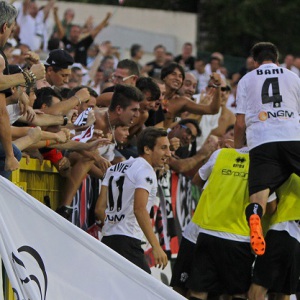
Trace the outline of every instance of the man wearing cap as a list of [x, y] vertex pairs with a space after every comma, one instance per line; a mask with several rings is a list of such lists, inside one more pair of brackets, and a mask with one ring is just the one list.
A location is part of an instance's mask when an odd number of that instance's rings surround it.
[[48, 58], [47, 58], [45, 63], [46, 71], [46, 79], [49, 84], [56, 89], [60, 90], [63, 86], [64, 85], [68, 83], [71, 72], [70, 66], [74, 63], [74, 59], [73, 58], [67, 51], [60, 49], [57, 49], [50, 51]]
[[[79, 63], [74, 63], [71, 68], [71, 73], [70, 80], [74, 82], [75, 83], [75, 87], [78, 86], [80, 86], [86, 83], [88, 81], [84, 78], [88, 73], [88, 71]], [[70, 85], [69, 86], [71, 89]]]

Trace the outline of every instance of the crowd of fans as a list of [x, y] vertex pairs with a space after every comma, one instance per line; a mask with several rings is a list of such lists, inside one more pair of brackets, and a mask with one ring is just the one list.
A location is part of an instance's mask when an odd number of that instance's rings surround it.
[[[22, 157], [50, 160], [64, 179], [64, 185], [56, 212], [70, 221], [74, 221], [74, 198], [82, 183], [87, 177], [96, 179], [98, 188], [108, 168], [132, 157], [136, 158], [140, 155], [137, 139], [146, 127], [154, 126], [166, 130], [171, 152], [164, 166], [156, 169], [158, 185], [163, 187], [165, 181], [169, 181], [174, 173], [190, 180], [207, 161], [215, 150], [232, 146], [235, 120], [235, 100], [237, 83], [247, 73], [255, 69], [252, 57], [246, 59], [244, 68], [229, 76], [224, 64], [223, 54], [216, 52], [212, 53], [209, 61], [193, 56], [193, 43], [185, 42], [179, 55], [168, 52], [164, 45], [155, 46], [153, 52], [153, 60], [145, 64], [141, 63], [144, 54], [143, 46], [133, 41], [130, 51], [130, 57], [121, 60], [117, 47], [109, 41], [104, 41], [99, 44], [94, 43], [96, 36], [109, 24], [111, 12], [100, 22], [90, 19], [82, 27], [75, 23], [75, 12], [71, 8], [66, 10], [61, 21], [58, 16], [58, 6], [55, 0], [49, 0], [45, 6], [38, 7], [36, 1], [26, 0], [21, 2], [14, 2], [15, 10], [6, 8], [4, 2], [0, 2], [2, 31], [0, 36], [2, 60], [0, 66], [2, 74], [0, 80], [1, 95], [5, 97], [9, 120], [3, 117], [5, 108], [1, 107], [1, 175], [9, 179], [10, 172], [18, 168], [18, 161]], [[287, 55], [282, 66], [289, 69], [299, 75], [298, 58]], [[50, 28], [49, 15], [54, 16], [55, 27]], [[185, 224], [181, 224], [181, 231], [193, 217], [190, 213]], [[102, 219], [96, 207], [94, 220]], [[8, 145], [11, 139], [13, 147], [11, 151]], [[164, 195], [171, 193], [169, 189]]]

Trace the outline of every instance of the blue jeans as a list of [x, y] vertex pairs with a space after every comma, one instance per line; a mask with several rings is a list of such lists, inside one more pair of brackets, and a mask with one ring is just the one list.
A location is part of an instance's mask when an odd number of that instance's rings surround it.
[[[6, 178], [6, 179], [10, 179], [11, 173], [13, 172], [9, 171], [5, 171], [5, 153], [1, 141], [0, 144], [0, 175]], [[20, 150], [13, 144], [13, 151], [15, 158], [19, 161], [21, 160], [22, 154]]]

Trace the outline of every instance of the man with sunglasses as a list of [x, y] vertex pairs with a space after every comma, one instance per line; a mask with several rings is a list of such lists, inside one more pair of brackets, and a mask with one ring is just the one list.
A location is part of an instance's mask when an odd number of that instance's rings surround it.
[[[198, 122], [193, 119], [184, 119], [180, 121], [179, 121], [177, 125], [170, 130], [169, 131], [168, 135], [169, 139], [171, 139], [175, 137], [179, 139], [180, 141], [180, 146], [178, 150], [176, 153], [180, 158], [184, 158], [188, 156], [189, 152], [189, 148], [190, 144], [194, 142], [196, 139], [196, 137], [201, 135], [201, 131], [198, 124], [196, 123]], [[182, 149], [184, 149], [188, 151], [184, 151], [186, 154], [182, 156], [183, 152], [182, 154]]]
[[202, 165], [206, 159], [208, 159], [212, 152], [216, 150], [218, 146], [218, 139], [212, 135], [206, 142], [196, 153], [196, 149], [192, 149], [192, 143], [197, 139], [195, 138], [201, 135], [201, 131], [196, 120], [190, 119], [182, 119], [173, 129], [168, 131], [168, 137], [170, 140], [175, 137], [179, 138], [180, 142], [180, 146], [175, 152], [169, 159], [169, 165], [171, 169], [177, 173], [181, 173], [192, 177], [195, 173]]

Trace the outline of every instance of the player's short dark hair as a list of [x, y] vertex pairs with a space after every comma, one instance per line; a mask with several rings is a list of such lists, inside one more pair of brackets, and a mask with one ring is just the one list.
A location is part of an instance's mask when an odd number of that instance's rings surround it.
[[251, 54], [254, 60], [260, 64], [264, 63], [262, 62], [268, 60], [269, 60], [273, 62], [274, 63], [276, 63], [279, 57], [279, 53], [278, 49], [273, 43], [269, 42], [259, 42], [254, 45], [251, 50]]
[[138, 52], [142, 49], [142, 46], [139, 44], [133, 44], [130, 49], [130, 53], [131, 57], [135, 57]]
[[140, 76], [139, 68], [136, 62], [132, 60], [128, 59], [124, 59], [124, 60], [119, 61], [117, 65], [117, 68], [122, 69], [128, 69], [129, 71], [129, 75], [133, 75]]
[[160, 48], [164, 49], [165, 52], [166, 50], [165, 46], [161, 45], [163, 44], [159, 44], [154, 47], [154, 51]]
[[109, 108], [110, 112], [115, 110], [117, 106], [119, 106], [123, 109], [125, 109], [129, 106], [130, 106], [132, 102], [140, 102], [144, 99], [142, 92], [138, 89], [135, 87], [127, 85], [123, 85], [117, 84], [115, 87], [114, 91]]
[[62, 101], [62, 96], [50, 87], [44, 87], [42, 88], [37, 90], [36, 93], [36, 99], [34, 102], [33, 107], [34, 109], [38, 109], [42, 108], [42, 105], [45, 104], [49, 107], [51, 107], [53, 97], [56, 97]]
[[186, 42], [182, 45], [185, 46], [189, 46], [193, 47], [193, 44], [190, 42]]
[[63, 88], [60, 90], [60, 94], [63, 100], [64, 99], [68, 99], [69, 98], [68, 95], [71, 89], [69, 88]]
[[182, 75], [184, 81], [185, 77], [185, 72], [183, 67], [179, 64], [175, 62], [172, 62], [166, 66], [162, 68], [161, 73], [161, 78], [162, 80], [170, 74], [173, 73], [175, 69], [178, 69]]
[[151, 100], [153, 100], [154, 101], [159, 99], [161, 93], [159, 87], [155, 81], [150, 77], [139, 77], [136, 82], [136, 86], [142, 93], [149, 92], [150, 92], [151, 96]]
[[144, 147], [146, 147], [146, 145], [149, 149], [153, 150], [159, 137], [166, 137], [167, 135], [167, 131], [162, 128], [151, 127], [147, 127], [139, 134], [137, 142], [137, 146], [138, 154], [140, 155], [144, 154]]
[[91, 88], [87, 86], [78, 86], [76, 87], [75, 87], [69, 91], [68, 95], [68, 99], [74, 96], [77, 92], [83, 88], [86, 88], [91, 96], [92, 96], [96, 98], [98, 97], [98, 96], [97, 92]]

